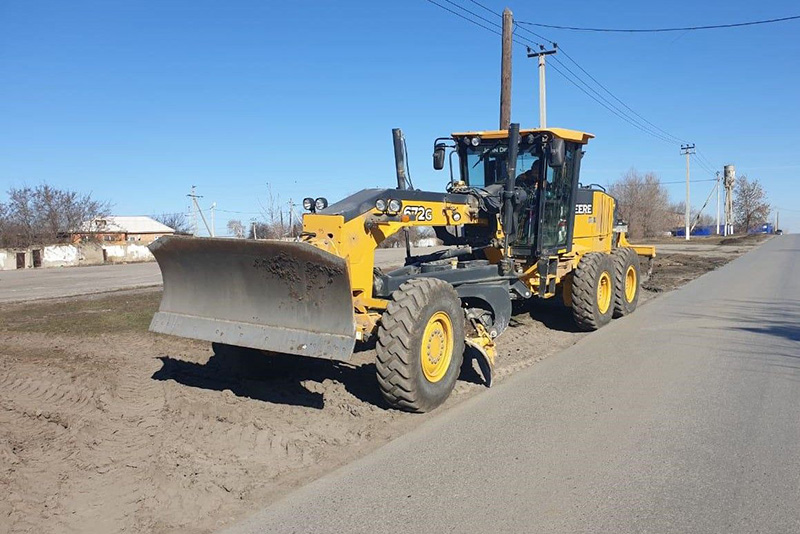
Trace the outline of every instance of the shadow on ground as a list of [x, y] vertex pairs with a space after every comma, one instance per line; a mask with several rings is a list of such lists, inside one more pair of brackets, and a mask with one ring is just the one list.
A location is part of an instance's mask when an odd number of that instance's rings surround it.
[[518, 307], [515, 306], [514, 314], [511, 320], [510, 327], [525, 325], [519, 323], [518, 317], [528, 316], [534, 320], [541, 323], [549, 329], [552, 330], [571, 333], [581, 332], [574, 321], [571, 309], [566, 307], [560, 297], [548, 299], [531, 299], [523, 303]]
[[326, 379], [342, 383], [347, 391], [360, 400], [380, 406], [386, 406], [376, 385], [374, 363], [354, 365], [327, 360], [275, 353], [267, 353], [256, 350], [213, 344], [214, 355], [204, 364], [177, 359], [169, 356], [158, 357], [164, 366], [151, 376], [156, 380], [172, 380], [186, 386], [217, 391], [229, 390], [238, 396], [272, 403], [301, 406], [318, 409], [324, 408], [324, 397], [322, 393], [311, 391], [302, 384], [307, 381], [323, 383]]
[[[697, 319], [720, 319], [725, 321], [724, 329], [730, 331], [740, 331], [771, 336], [793, 343], [800, 343], [800, 301], [783, 299], [777, 300], [754, 300], [726, 299], [723, 303], [726, 311], [712, 315], [703, 313], [684, 311], [681, 315]], [[795, 357], [800, 358], [800, 352]]]
[[[252, 349], [213, 344], [214, 353], [206, 363], [198, 363], [165, 356], [158, 357], [163, 367], [152, 375], [152, 379], [162, 381], [174, 381], [185, 386], [216, 391], [229, 390], [237, 396], [272, 403], [323, 409], [325, 405], [324, 394], [309, 390], [303, 383], [307, 381], [321, 383], [328, 379], [341, 383], [349, 393], [361, 401], [383, 408], [389, 408], [378, 389], [374, 362], [355, 364], [277, 353], [268, 353]], [[466, 356], [458, 380], [476, 384], [484, 384], [483, 378], [477, 371], [470, 358]], [[374, 344], [358, 345], [356, 353], [374, 349]]]

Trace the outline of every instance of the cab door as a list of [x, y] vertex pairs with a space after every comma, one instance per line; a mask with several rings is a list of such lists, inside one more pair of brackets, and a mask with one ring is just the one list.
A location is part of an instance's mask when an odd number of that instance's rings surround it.
[[536, 250], [539, 257], [543, 257], [566, 253], [571, 250], [574, 226], [575, 192], [577, 188], [581, 155], [580, 144], [567, 142], [565, 146], [565, 156], [563, 165], [556, 168], [550, 166], [549, 156], [545, 169], [545, 174], [541, 182], [539, 198], [539, 227]]

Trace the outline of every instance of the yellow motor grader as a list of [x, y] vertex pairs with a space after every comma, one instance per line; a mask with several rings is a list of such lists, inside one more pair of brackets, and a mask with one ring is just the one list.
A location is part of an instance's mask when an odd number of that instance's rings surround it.
[[[403, 137], [397, 129], [394, 133], [398, 188], [363, 190], [329, 206], [324, 198], [304, 200], [303, 231], [298, 242], [167, 236], [150, 245], [161, 269], [164, 285], [162, 302], [149, 327], [152, 331], [254, 349], [337, 360], [349, 359], [357, 342], [376, 341], [377, 380], [384, 398], [392, 407], [415, 412], [429, 411], [444, 402], [454, 388], [466, 350], [475, 356], [489, 385], [496, 356], [495, 340], [510, 323], [512, 303], [560, 295], [581, 330], [594, 330], [636, 309], [641, 277], [647, 274], [641, 263], [655, 256], [653, 247], [631, 246], [626, 240], [624, 223], [615, 219], [615, 200], [599, 186], [582, 186], [579, 181], [581, 160], [591, 134], [560, 128], [524, 129], [513, 123], [508, 130], [457, 133], [434, 141], [433, 164], [440, 171], [450, 159], [450, 179], [445, 193], [408, 188]], [[446, 249], [417, 257], [408, 252], [403, 266], [386, 273], [375, 267], [375, 249], [390, 236], [413, 226], [432, 227]]]

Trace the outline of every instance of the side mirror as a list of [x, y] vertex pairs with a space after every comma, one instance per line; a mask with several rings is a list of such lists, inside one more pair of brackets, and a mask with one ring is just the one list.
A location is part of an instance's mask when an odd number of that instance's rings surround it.
[[565, 162], [565, 143], [563, 139], [557, 137], [553, 137], [548, 144], [549, 167], [554, 168], [559, 168], [563, 166]]
[[435, 144], [433, 155], [433, 168], [436, 170], [442, 170], [444, 167], [446, 152], [446, 148], [443, 143]]

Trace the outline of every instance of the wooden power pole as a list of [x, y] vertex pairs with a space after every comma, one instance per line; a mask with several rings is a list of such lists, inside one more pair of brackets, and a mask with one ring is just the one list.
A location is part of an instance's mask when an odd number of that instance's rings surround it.
[[502, 48], [501, 71], [500, 119], [499, 129], [503, 130], [508, 130], [510, 125], [511, 113], [512, 68], [512, 60], [513, 14], [509, 8], [505, 8], [502, 18]]

